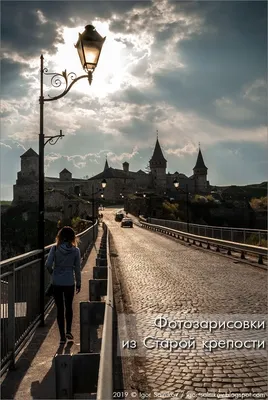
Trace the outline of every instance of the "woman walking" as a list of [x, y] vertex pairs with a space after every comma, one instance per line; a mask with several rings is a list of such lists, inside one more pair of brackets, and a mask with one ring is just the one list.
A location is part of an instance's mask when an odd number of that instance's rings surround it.
[[[56, 239], [56, 245], [51, 248], [47, 259], [46, 266], [49, 272], [52, 276], [53, 294], [57, 309], [57, 319], [60, 335], [60, 343], [65, 343], [67, 339], [72, 340], [73, 336], [71, 332], [73, 313], [72, 306], [76, 280], [76, 293], [79, 293], [81, 288], [81, 257], [79, 248], [77, 247], [79, 239], [76, 238], [74, 230], [68, 226], [64, 226], [58, 233]], [[65, 305], [65, 318], [64, 316], [64, 304]], [[66, 332], [65, 329], [65, 319], [66, 317]]]

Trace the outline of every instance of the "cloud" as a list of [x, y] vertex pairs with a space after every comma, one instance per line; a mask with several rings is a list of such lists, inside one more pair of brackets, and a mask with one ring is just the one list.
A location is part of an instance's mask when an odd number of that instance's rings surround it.
[[245, 85], [243, 98], [248, 99], [253, 102], [261, 103], [264, 107], [267, 103], [267, 82], [263, 79], [256, 79], [254, 82], [248, 85]]
[[138, 146], [135, 146], [132, 151], [133, 152], [129, 153], [125, 152], [120, 154], [116, 154], [112, 152], [108, 152], [107, 155], [107, 156], [110, 162], [111, 161], [117, 163], [127, 160], [129, 160], [133, 158], [140, 153], [138, 151]]
[[[39, 121], [40, 53], [45, 52], [45, 66], [50, 72], [66, 70], [83, 73], [73, 45], [77, 37], [92, 16], [97, 29], [107, 37], [91, 87], [85, 78], [74, 85], [68, 95], [58, 101], [45, 103], [45, 136], [54, 136], [61, 128], [65, 137], [55, 145], [55, 154], [47, 144], [46, 149], [46, 172], [50, 175], [57, 175], [65, 166], [76, 173], [90, 176], [104, 166], [105, 154], [110, 153], [111, 163], [117, 165], [125, 159], [131, 160], [132, 168], [141, 169], [140, 156], [146, 164], [152, 153], [158, 128], [160, 142], [168, 159], [169, 168], [191, 174], [196, 158], [197, 143], [201, 142], [202, 151], [208, 158], [207, 165], [214, 181], [226, 182], [226, 178], [231, 179], [231, 164], [238, 170], [237, 179], [241, 179], [245, 161], [247, 165], [246, 175], [257, 180], [263, 175], [263, 159], [262, 146], [267, 140], [267, 90], [266, 86], [267, 44], [266, 34], [267, 18], [267, 4], [263, 2], [179, 2], [175, 1], [127, 2], [34, 2], [7, 1], [2, 3], [2, 41], [3, 57], [1, 77], [2, 81], [1, 126], [2, 142], [1, 151], [4, 179], [12, 185], [15, 181], [22, 152], [31, 147], [38, 149]], [[62, 88], [52, 90], [49, 77], [45, 75], [45, 96], [59, 94]], [[251, 145], [257, 159], [243, 158]], [[223, 165], [228, 156], [229, 164]]]
[[197, 153], [198, 148], [195, 144], [191, 143], [187, 143], [183, 148], [170, 149], [166, 149], [165, 151], [167, 154], [171, 154], [175, 155], [179, 157], [182, 157], [186, 155], [192, 155]]
[[11, 146], [4, 143], [0, 142], [0, 146], [6, 147], [7, 148], [12, 149], [12, 147]]

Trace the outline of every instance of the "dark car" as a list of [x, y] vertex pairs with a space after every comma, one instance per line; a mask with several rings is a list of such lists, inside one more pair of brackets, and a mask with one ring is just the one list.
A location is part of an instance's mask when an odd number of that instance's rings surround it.
[[124, 216], [124, 214], [120, 212], [121, 213], [116, 213], [115, 217], [115, 221], [120, 222], [123, 220]]
[[121, 223], [121, 227], [128, 227], [133, 228], [133, 223], [132, 219], [128, 218], [123, 218], [122, 222]]

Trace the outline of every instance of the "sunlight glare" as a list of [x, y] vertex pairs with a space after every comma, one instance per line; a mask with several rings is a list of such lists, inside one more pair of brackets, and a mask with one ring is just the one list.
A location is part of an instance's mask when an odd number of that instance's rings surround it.
[[[123, 81], [125, 74], [121, 54], [125, 46], [125, 45], [114, 40], [114, 36], [109, 30], [109, 25], [110, 24], [98, 21], [93, 21], [93, 24], [101, 35], [106, 37], [101, 53], [97, 67], [93, 75], [93, 81], [91, 86], [89, 86], [87, 79], [83, 79], [75, 84], [72, 90], [74, 90], [98, 97], [105, 97], [108, 93], [112, 93], [119, 89]], [[77, 51], [74, 46], [78, 38], [78, 33], [82, 33], [84, 29], [83, 25], [75, 28], [71, 28], [63, 27], [63, 33], [64, 43], [59, 43], [57, 46], [57, 53], [51, 59], [51, 60], [55, 66], [55, 71], [62, 71], [66, 69], [67, 73], [74, 72], [79, 76], [84, 74], [78, 55]]]

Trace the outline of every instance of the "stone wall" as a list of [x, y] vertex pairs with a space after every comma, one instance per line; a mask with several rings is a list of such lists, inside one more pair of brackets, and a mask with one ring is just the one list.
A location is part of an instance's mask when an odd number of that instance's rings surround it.
[[31, 176], [36, 178], [34, 179], [38, 179], [39, 171], [39, 160], [38, 156], [36, 157], [22, 157], [21, 160], [21, 177], [27, 177]]
[[16, 205], [20, 203], [21, 202], [38, 202], [38, 183], [30, 183], [32, 184], [18, 185], [13, 185], [13, 200], [12, 205]]
[[45, 207], [47, 219], [54, 221], [65, 219], [72, 219], [73, 217], [77, 217], [86, 218], [86, 216], [91, 216], [92, 212], [92, 207], [91, 203], [77, 197], [66, 194], [64, 191], [53, 190], [45, 192]]

